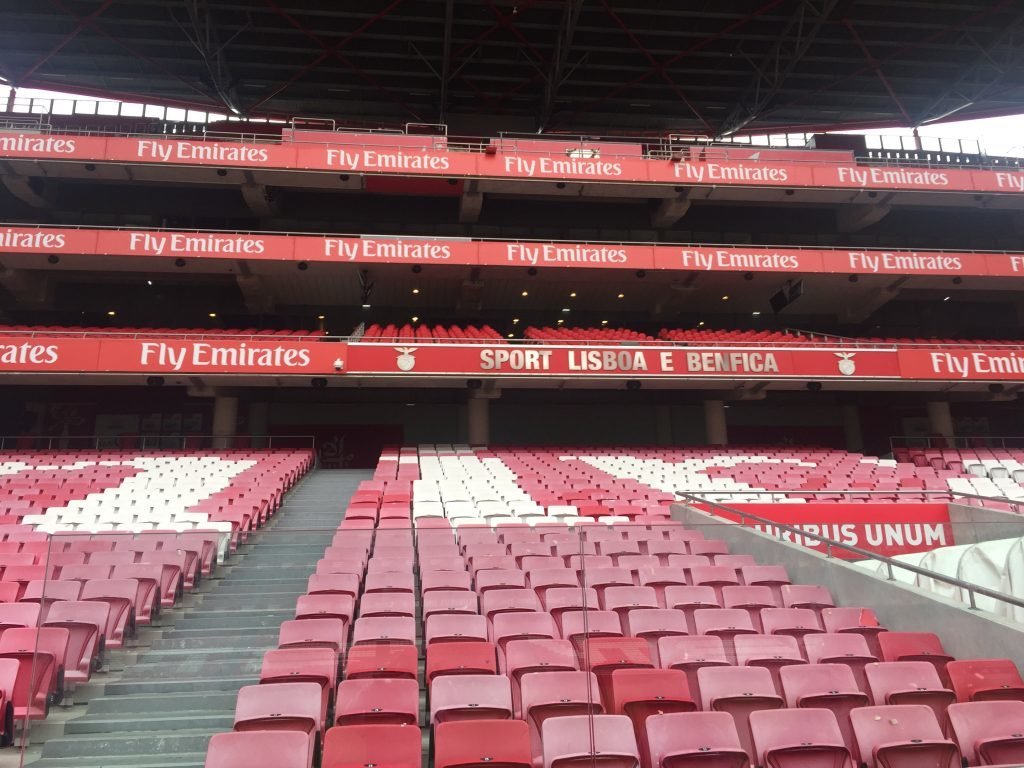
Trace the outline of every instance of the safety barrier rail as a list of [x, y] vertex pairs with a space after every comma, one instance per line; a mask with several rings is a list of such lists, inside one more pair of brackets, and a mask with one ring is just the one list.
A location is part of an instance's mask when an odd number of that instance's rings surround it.
[[[795, 535], [824, 545], [824, 555], [830, 559], [834, 557], [834, 552], [840, 551], [855, 555], [860, 559], [868, 559], [880, 562], [886, 566], [888, 581], [895, 581], [893, 568], [899, 568], [963, 590], [968, 596], [969, 607], [973, 610], [978, 610], [976, 597], [980, 595], [1019, 608], [1024, 608], [1024, 598], [1010, 595], [892, 558], [790, 525], [783, 523], [709, 499], [698, 494], [705, 492], [676, 491], [676, 495], [684, 502], [705, 507], [714, 514], [714, 510], [720, 510], [738, 518], [741, 525], [754, 522], [768, 527], [780, 541], [784, 540], [784, 534]], [[773, 493], [801, 493], [806, 491], [777, 491]], [[883, 492], [889, 496], [895, 492]], [[744, 494], [755, 493], [743, 490]], [[826, 491], [830, 493], [843, 491]]]

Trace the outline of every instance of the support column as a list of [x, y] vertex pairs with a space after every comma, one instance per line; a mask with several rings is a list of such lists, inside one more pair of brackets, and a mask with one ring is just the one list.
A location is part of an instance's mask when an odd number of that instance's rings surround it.
[[489, 441], [489, 398], [474, 395], [470, 395], [467, 403], [468, 417], [468, 441], [470, 445], [487, 445]]
[[249, 432], [252, 437], [252, 447], [260, 449], [267, 447], [268, 439], [269, 403], [265, 401], [255, 401], [248, 404], [248, 418]]
[[853, 452], [863, 452], [863, 437], [859, 409], [857, 405], [853, 403], [844, 403], [842, 406], [842, 415], [846, 450]]
[[671, 446], [673, 439], [672, 435], [671, 412], [670, 405], [662, 404], [655, 407], [656, 431], [656, 445], [661, 446]]
[[727, 427], [724, 401], [720, 400], [704, 400], [705, 425], [706, 441], [709, 445], [727, 445], [728, 441]]
[[230, 447], [237, 430], [238, 397], [218, 395], [214, 399], [213, 418], [212, 422], [213, 448], [218, 449], [225, 449]]
[[951, 446], [954, 435], [954, 428], [949, 401], [936, 400], [927, 402], [927, 409], [930, 426], [930, 433], [945, 438]]

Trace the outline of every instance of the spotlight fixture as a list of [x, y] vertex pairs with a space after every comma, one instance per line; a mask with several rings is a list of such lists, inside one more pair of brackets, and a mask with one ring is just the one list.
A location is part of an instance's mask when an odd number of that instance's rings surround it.
[[618, 299], [624, 299], [625, 297], [626, 296], [622, 293], [617, 294], [617, 296]]
[[521, 294], [522, 297], [526, 297], [529, 295], [528, 291], [523, 290]]
[[520, 319], [518, 318], [514, 318], [513, 317], [512, 322], [514, 325], [519, 323], [520, 321]]
[[371, 308], [371, 304], [367, 302], [365, 302], [361, 304], [361, 308], [365, 309], [369, 309]]
[[955, 285], [961, 285], [963, 282], [963, 278], [959, 276], [957, 276], [952, 279], [952, 283]]
[[321, 378], [313, 378], [310, 383], [313, 388], [322, 389], [328, 387], [328, 382], [326, 378]]
[[309, 267], [308, 262], [304, 261], [299, 261], [296, 266], [299, 271], [306, 271]]
[[990, 383], [988, 386], [988, 391], [992, 394], [1000, 394], [1005, 391], [1005, 386], [1000, 383]]
[[626, 383], [626, 389], [629, 391], [639, 391], [642, 387], [642, 382], [638, 380], [628, 380]]
[[527, 274], [532, 277], [532, 276], [536, 276], [538, 274], [538, 270], [534, 267], [530, 267], [527, 271]]
[[422, 266], [418, 264], [412, 266], [411, 270], [412, 270], [413, 274], [420, 274], [422, 271]]
[[184, 258], [176, 258], [174, 263], [176, 267], [181, 268], [185, 267], [187, 262]]
[[564, 319], [558, 319], [556, 323], [560, 325], [565, 323]]
[[857, 283], [859, 280], [859, 275], [853, 274], [848, 276], [848, 281], [851, 283]]
[[811, 381], [806, 383], [806, 389], [811, 392], [820, 392], [822, 389], [822, 383], [815, 381]]
[[153, 286], [153, 282], [151, 279], [147, 279], [145, 283], [149, 286]]
[[601, 320], [601, 325], [608, 325], [609, 321], [607, 320]]
[[698, 327], [703, 327], [705, 324], [705, 322], [703, 321], [699, 321], [698, 323]]
[[60, 260], [59, 256], [55, 254], [50, 254], [47, 258], [48, 264], [58, 264]]
[[574, 291], [569, 294], [570, 299], [571, 298], [575, 298], [577, 297], [577, 293]]
[[165, 382], [164, 378], [160, 376], [151, 376], [146, 378], [146, 382], [147, 386], [151, 386], [156, 387], [163, 386]]
[[943, 298], [943, 302], [947, 302], [951, 300], [951, 296], [948, 296], [948, 295]]
[[722, 295], [721, 300], [724, 301], [728, 301], [729, 299], [730, 298], [728, 294], [724, 294], [726, 295]]
[[208, 315], [209, 318], [215, 318], [217, 317], [217, 313], [213, 312], [208, 313]]
[[106, 312], [106, 314], [111, 317], [116, 316], [116, 311], [112, 310]]
[[482, 380], [478, 379], [468, 379], [466, 382], [467, 389], [474, 390], [478, 390], [482, 388], [483, 384]]
[[758, 311], [753, 311], [752, 314], [752, 316], [760, 316], [762, 312]]
[[413, 288], [412, 290], [412, 294], [414, 295], [418, 295], [420, 292], [419, 288]]
[[562, 308], [561, 311], [563, 313], [568, 313], [572, 310], [571, 309], [566, 307], [567, 308]]
[[323, 320], [325, 319], [325, 315], [321, 314], [317, 316], [318, 321], [319, 320]]
[[512, 333], [508, 333], [507, 336], [507, 338], [514, 338], [514, 334]]
[[638, 279], [642, 279], [646, 277], [646, 271], [641, 269], [641, 270], [636, 270], [635, 275]]

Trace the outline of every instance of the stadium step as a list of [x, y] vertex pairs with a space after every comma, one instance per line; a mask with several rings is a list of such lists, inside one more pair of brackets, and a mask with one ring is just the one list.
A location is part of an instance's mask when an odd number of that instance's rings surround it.
[[123, 672], [96, 675], [88, 689], [96, 693], [87, 704], [57, 710], [61, 715], [33, 728], [31, 742], [45, 739], [41, 746], [31, 745], [25, 762], [39, 768], [89, 768], [131, 766], [135, 768], [202, 768], [208, 741], [214, 733], [231, 730], [238, 688], [257, 683], [264, 652], [276, 646], [279, 624], [293, 617], [296, 598], [305, 592], [307, 580], [321, 554], [330, 543], [347, 502], [360, 481], [368, 479], [371, 473], [342, 470], [315, 470], [299, 483], [267, 527], [254, 535], [206, 585], [188, 608], [165, 613], [160, 626], [142, 635], [143, 646], [126, 648], [123, 663], [114, 652], [109, 668]]

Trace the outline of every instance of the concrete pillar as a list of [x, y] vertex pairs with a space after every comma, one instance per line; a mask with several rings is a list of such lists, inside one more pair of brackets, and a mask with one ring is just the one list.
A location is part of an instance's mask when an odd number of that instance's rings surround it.
[[954, 428], [949, 401], [936, 400], [927, 402], [927, 410], [930, 426], [930, 434], [940, 436], [946, 439], [951, 446], [954, 435]]
[[673, 442], [671, 418], [671, 409], [669, 405], [665, 404], [655, 406], [656, 434], [656, 445], [661, 446], [670, 446]]
[[853, 452], [862, 452], [864, 447], [862, 429], [858, 405], [851, 403], [846, 403], [842, 405], [842, 415], [846, 450]]
[[710, 445], [727, 445], [728, 441], [727, 427], [724, 400], [705, 400], [704, 404], [705, 422], [705, 432], [706, 442]]
[[237, 430], [238, 397], [218, 395], [214, 398], [213, 421], [212, 433], [213, 437], [213, 448], [218, 449], [225, 449], [230, 447]]
[[252, 437], [252, 444], [253, 448], [266, 448], [268, 443], [267, 436], [268, 432], [269, 410], [269, 403], [265, 401], [254, 401], [249, 403], [248, 408], [248, 418], [249, 432]]
[[487, 445], [489, 441], [489, 398], [470, 395], [467, 403], [468, 419], [468, 441], [470, 445]]

